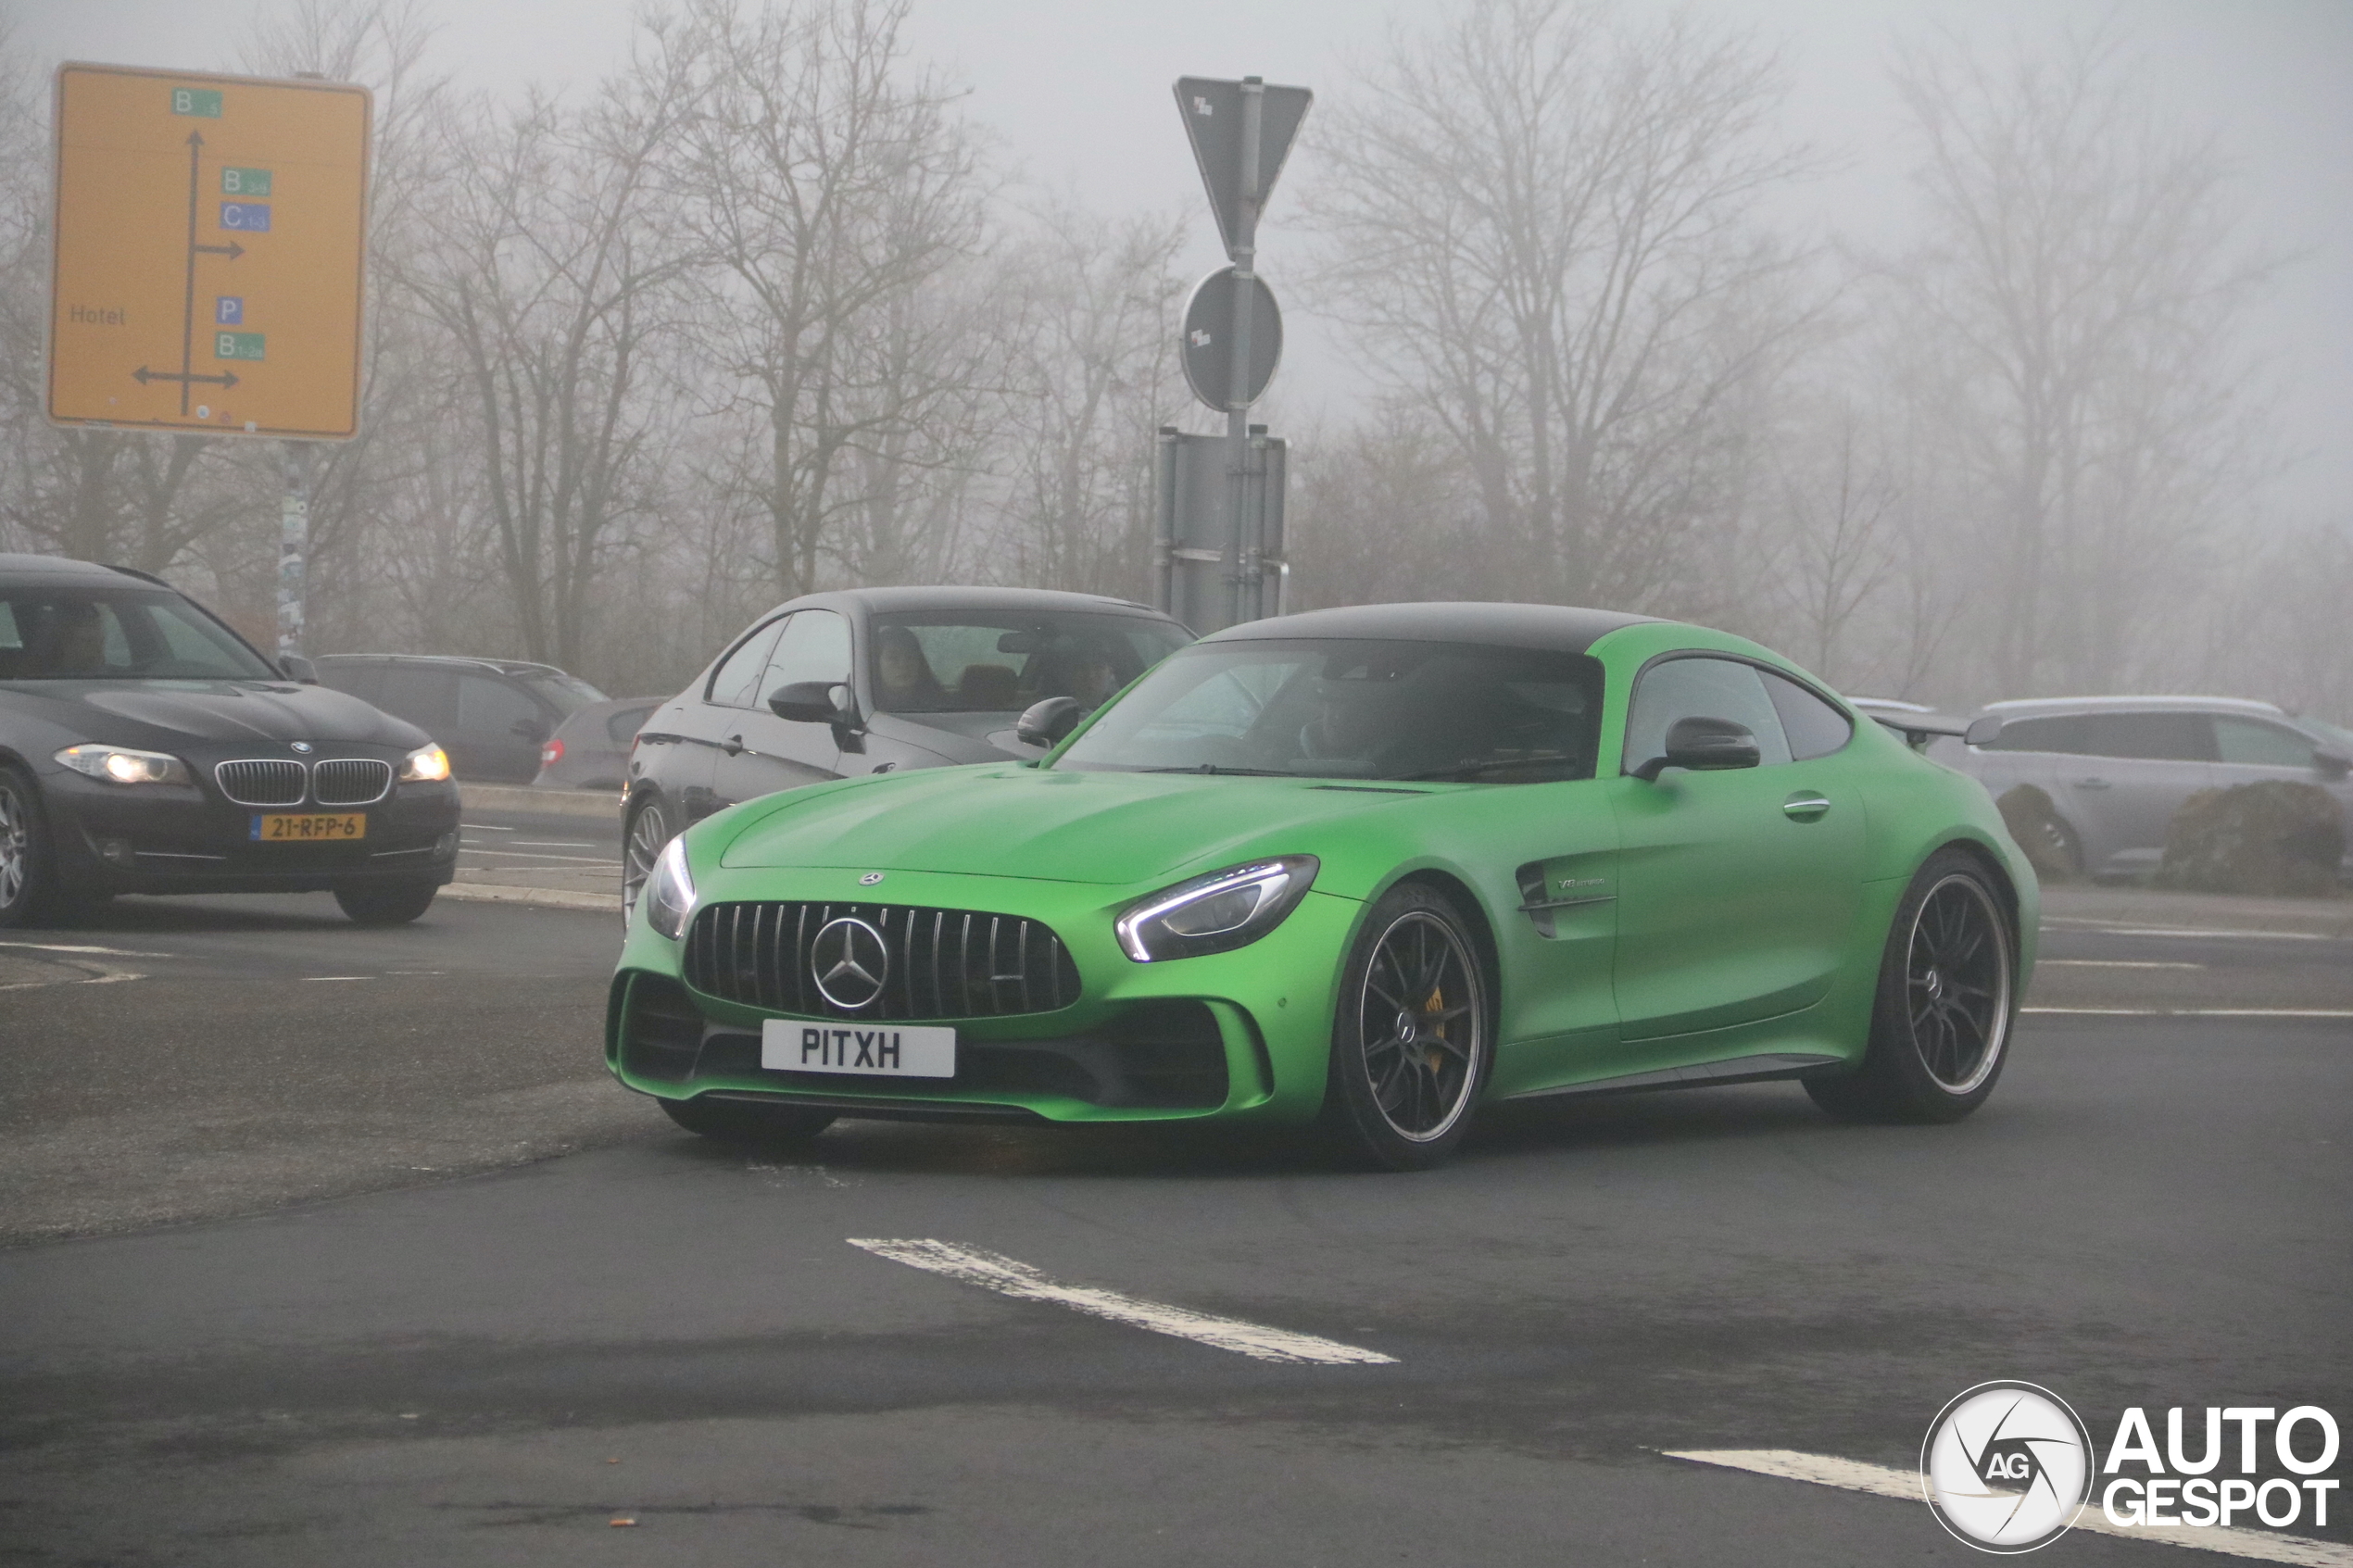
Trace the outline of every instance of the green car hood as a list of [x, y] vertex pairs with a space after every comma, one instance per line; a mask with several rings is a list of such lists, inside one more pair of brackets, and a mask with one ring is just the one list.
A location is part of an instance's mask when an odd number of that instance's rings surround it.
[[1191, 868], [1211, 869], [1256, 853], [1317, 852], [1299, 834], [1342, 819], [1413, 802], [1428, 789], [1378, 790], [1309, 780], [1108, 772], [1064, 772], [992, 766], [940, 769], [791, 792], [764, 799], [719, 858], [725, 868], [849, 868], [1011, 876], [1104, 884], [1135, 884]]

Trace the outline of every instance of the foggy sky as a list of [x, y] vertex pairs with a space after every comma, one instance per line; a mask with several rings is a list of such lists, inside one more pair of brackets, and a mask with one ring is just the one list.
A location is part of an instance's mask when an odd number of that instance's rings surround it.
[[[2116, 17], [2127, 23], [2181, 125], [2215, 132], [2245, 170], [2246, 239], [2289, 260], [2254, 318], [2258, 349], [2276, 352], [2284, 398], [2277, 433], [2306, 456], [2276, 491], [2284, 518], [2353, 514], [2353, 6], [2334, 0], [1696, 0], [1693, 9], [1781, 44], [1793, 85], [1787, 128], [1843, 164], [1791, 199], [1791, 219], [1814, 221], [1877, 250], [1900, 245], [1907, 231], [1905, 150], [1884, 67], [1892, 43], [1949, 27], [1984, 46]], [[1343, 89], [1351, 63], [1377, 61], [1390, 26], [1419, 30], [1449, 8], [1443, 0], [915, 0], [914, 49], [970, 87], [969, 110], [1030, 182], [1070, 190], [1097, 209], [1174, 209], [1195, 219], [1191, 260], [1202, 271], [1222, 261], [1168, 89], [1176, 74], [1256, 75], [1330, 92]], [[553, 86], [592, 81], [624, 56], [635, 6], [623, 0], [437, 0], [436, 66], [472, 86], [505, 92], [530, 79]], [[206, 69], [230, 65], [255, 6], [232, 0], [0, 0], [0, 14], [14, 15], [18, 55], [42, 72], [62, 58]], [[1283, 370], [1266, 409], [1280, 429], [1323, 413], [1344, 417], [1353, 381], [1332, 338], [1302, 314], [1299, 290], [1283, 288], [1304, 245], [1286, 198], [1315, 173], [1310, 160], [1293, 159], [1261, 232], [1261, 267], [1285, 301], [1290, 332]]]

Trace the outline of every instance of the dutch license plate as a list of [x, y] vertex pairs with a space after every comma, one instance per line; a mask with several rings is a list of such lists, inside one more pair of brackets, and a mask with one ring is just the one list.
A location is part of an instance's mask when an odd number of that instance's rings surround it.
[[304, 843], [358, 840], [366, 837], [367, 819], [366, 813], [305, 814], [258, 813], [252, 816], [249, 836], [254, 843]]
[[948, 1078], [955, 1075], [956, 1033], [953, 1027], [829, 1024], [772, 1019], [763, 1021], [761, 1043], [762, 1069], [866, 1075]]

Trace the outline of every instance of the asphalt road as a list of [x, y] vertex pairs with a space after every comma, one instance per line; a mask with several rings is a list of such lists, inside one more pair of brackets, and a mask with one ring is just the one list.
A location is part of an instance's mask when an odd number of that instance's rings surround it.
[[[1981, 1380], [2022, 1377], [2063, 1393], [2104, 1442], [2125, 1407], [2308, 1404], [2353, 1417], [2353, 1168], [2346, 1107], [2353, 1018], [2275, 1016], [2353, 1010], [2353, 944], [2285, 936], [2153, 937], [2055, 930], [2030, 1006], [2095, 1010], [2030, 1013], [1995, 1099], [1956, 1128], [1856, 1129], [1830, 1123], [1788, 1085], [1502, 1110], [1448, 1170], [1412, 1178], [1341, 1174], [1284, 1139], [840, 1123], [803, 1149], [745, 1154], [694, 1140], [598, 1079], [594, 1022], [613, 938], [609, 916], [449, 903], [399, 933], [342, 926], [326, 901], [127, 902], [98, 930], [40, 938], [157, 958], [0, 948], [22, 965], [116, 964], [147, 981], [30, 983], [0, 1000], [0, 1215], [105, 1234], [0, 1253], [0, 1562], [128, 1563], [1837, 1563], [1976, 1561], [1920, 1505], [1667, 1459], [1662, 1449], [1780, 1449], [1906, 1468], [1943, 1402]], [[1282, 1364], [979, 1288], [852, 1247], [851, 1238], [927, 1238], [1013, 1258], [1065, 1283], [1313, 1336], [1392, 1359], [1377, 1364]], [[2049, 1561], [2188, 1563], [2174, 1549], [2077, 1533]], [[22, 1163], [26, 1143], [67, 1137], [106, 1152], [79, 1169]], [[2268, 1011], [2265, 1017], [2162, 1017], [2161, 1008]]]

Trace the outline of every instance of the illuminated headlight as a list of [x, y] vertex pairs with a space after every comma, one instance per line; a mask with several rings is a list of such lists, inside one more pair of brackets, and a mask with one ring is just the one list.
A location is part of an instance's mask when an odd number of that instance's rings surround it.
[[1122, 948], [1133, 961], [1147, 962], [1227, 951], [1257, 940], [1279, 923], [1310, 888], [1320, 862], [1313, 856], [1290, 856], [1247, 864], [1192, 879], [1139, 902], [1118, 917], [1114, 927]]
[[639, 897], [649, 926], [661, 936], [675, 941], [682, 933], [696, 898], [696, 892], [687, 863], [683, 837], [673, 838], [661, 853]]
[[87, 743], [65, 748], [55, 754], [55, 760], [83, 774], [110, 783], [128, 785], [154, 784], [188, 784], [193, 781], [185, 764], [174, 756]]
[[451, 777], [450, 762], [443, 748], [436, 745], [429, 745], [409, 753], [403, 760], [398, 771], [398, 778], [405, 782], [443, 782]]

